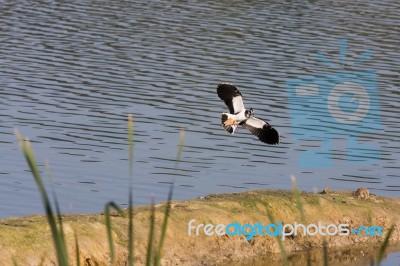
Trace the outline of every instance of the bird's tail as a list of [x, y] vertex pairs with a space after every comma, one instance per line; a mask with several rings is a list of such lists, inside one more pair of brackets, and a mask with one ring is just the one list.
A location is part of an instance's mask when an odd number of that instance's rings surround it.
[[221, 124], [224, 128], [225, 130], [231, 134], [234, 134], [235, 130], [236, 130], [238, 125], [234, 118], [232, 118], [230, 114], [224, 113], [222, 113], [221, 118]]

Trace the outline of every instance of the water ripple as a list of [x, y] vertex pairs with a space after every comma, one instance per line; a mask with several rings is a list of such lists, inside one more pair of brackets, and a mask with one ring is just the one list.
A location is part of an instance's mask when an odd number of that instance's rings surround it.
[[[398, 196], [400, 143], [399, 108], [400, 96], [399, 53], [398, 14], [399, 2], [343, 1], [301, 2], [286, 1], [266, 4], [262, 1], [236, 1], [224, 2], [196, 1], [189, 3], [177, 1], [115, 1], [104, 3], [89, 1], [45, 2], [10, 1], [3, 3], [0, 12], [0, 69], [0, 158], [1, 162], [0, 201], [8, 203], [0, 212], [0, 216], [25, 215], [41, 211], [39, 198], [13, 134], [15, 127], [31, 138], [40, 164], [49, 159], [63, 211], [71, 212], [96, 212], [109, 200], [126, 203], [128, 176], [126, 115], [133, 112], [135, 128], [135, 154], [134, 177], [136, 203], [148, 203], [152, 193], [158, 201], [165, 200], [172, 179], [177, 185], [173, 196], [177, 198], [190, 198], [210, 194], [261, 188], [291, 188], [289, 175], [296, 174], [302, 189], [329, 187], [354, 189], [364, 183], [388, 196]], [[362, 157], [348, 158], [345, 139], [333, 139], [334, 172], [321, 169], [306, 170], [299, 167], [298, 156], [305, 151], [318, 149], [320, 141], [296, 133], [297, 128], [291, 127], [286, 83], [288, 79], [306, 75], [322, 75], [333, 71], [315, 60], [315, 54], [320, 51], [335, 64], [340, 64], [338, 40], [342, 38], [349, 38], [348, 62], [353, 62], [368, 48], [375, 54], [358, 68], [346, 66], [345, 71], [372, 69], [377, 71], [380, 106], [380, 116], [384, 129], [376, 134], [362, 134], [374, 126], [367, 123], [357, 131], [360, 143], [370, 143], [381, 148], [379, 162], [363, 166], [358, 164], [360, 159], [377, 159], [368, 149]], [[220, 81], [229, 81], [238, 85], [244, 96], [246, 106], [254, 108], [257, 116], [266, 119], [280, 131], [282, 143], [275, 147], [264, 146], [244, 128], [231, 137], [220, 126], [219, 114], [227, 109], [216, 95], [215, 88]], [[326, 108], [323, 103], [311, 105], [301, 101], [302, 108], [312, 108], [311, 115], [315, 122], [311, 127], [317, 133], [340, 128], [338, 124], [328, 124], [322, 130], [320, 108]], [[183, 159], [175, 171], [175, 160], [180, 128], [187, 129]], [[329, 152], [320, 152], [320, 156], [330, 156]]]

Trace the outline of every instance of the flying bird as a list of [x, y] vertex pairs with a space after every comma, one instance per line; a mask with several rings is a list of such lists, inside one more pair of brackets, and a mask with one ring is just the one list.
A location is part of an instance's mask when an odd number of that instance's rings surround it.
[[227, 106], [229, 110], [229, 113], [222, 113], [221, 118], [222, 125], [227, 132], [233, 135], [239, 124], [240, 125], [247, 129], [261, 141], [268, 144], [274, 145], [279, 143], [279, 133], [265, 121], [254, 117], [254, 112], [252, 108], [248, 109], [244, 107], [242, 96], [238, 89], [234, 85], [230, 83], [220, 83], [217, 88], [217, 93], [220, 99], [224, 101]]

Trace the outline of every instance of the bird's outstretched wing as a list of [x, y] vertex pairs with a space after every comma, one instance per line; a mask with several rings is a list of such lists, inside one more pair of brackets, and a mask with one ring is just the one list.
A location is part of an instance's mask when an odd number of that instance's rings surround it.
[[217, 88], [217, 93], [220, 99], [223, 100], [229, 109], [230, 114], [236, 114], [240, 112], [245, 109], [243, 102], [241, 93], [239, 91], [233, 84], [227, 83], [220, 83]]
[[257, 136], [259, 140], [265, 143], [269, 144], [274, 145], [279, 143], [279, 133], [266, 122], [252, 116], [244, 122], [241, 125], [249, 130], [253, 135]]

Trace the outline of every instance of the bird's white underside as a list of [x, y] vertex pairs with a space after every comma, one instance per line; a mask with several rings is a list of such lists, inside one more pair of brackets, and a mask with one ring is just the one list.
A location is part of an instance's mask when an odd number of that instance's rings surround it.
[[251, 126], [256, 128], [260, 128], [260, 129], [264, 127], [265, 124], [266, 126], [266, 122], [257, 118], [253, 116], [248, 119], [247, 118], [246, 124], [247, 124]]
[[232, 99], [232, 103], [235, 113], [238, 113], [244, 111], [245, 109], [242, 98], [241, 96], [237, 96]]

